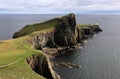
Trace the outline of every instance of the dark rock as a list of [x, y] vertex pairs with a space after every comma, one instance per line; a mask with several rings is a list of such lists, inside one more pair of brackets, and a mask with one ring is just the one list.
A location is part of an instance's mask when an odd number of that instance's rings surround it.
[[63, 62], [56, 62], [57, 64], [65, 66], [69, 68], [73, 68], [72, 67], [76, 68], [80, 68], [81, 66], [79, 64], [75, 64], [70, 62], [65, 62], [61, 61]]
[[103, 30], [98, 26], [100, 25], [93, 25], [94, 28], [95, 26], [94, 32], [102, 32]]
[[57, 24], [55, 29], [54, 36], [55, 43], [61, 46], [66, 46], [73, 45], [77, 44], [77, 35], [76, 22], [75, 15], [73, 14], [69, 14], [69, 15], [61, 17], [58, 22], [58, 24]]
[[36, 55], [38, 56], [33, 55], [33, 56], [27, 59], [27, 62], [34, 71], [39, 74], [43, 76], [48, 79], [60, 79], [59, 75], [56, 74], [54, 70], [53, 72], [53, 70], [50, 63], [49, 58], [48, 60], [47, 56], [43, 55]]

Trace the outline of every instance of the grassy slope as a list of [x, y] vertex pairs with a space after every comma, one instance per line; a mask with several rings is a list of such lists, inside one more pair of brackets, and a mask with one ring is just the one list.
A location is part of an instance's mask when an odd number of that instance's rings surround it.
[[31, 56], [33, 54], [38, 55], [36, 54], [41, 54], [41, 52], [37, 50], [32, 49], [30, 44], [26, 42], [23, 42], [23, 40], [26, 40], [30, 38], [29, 36], [27, 36], [20, 38], [16, 39], [1, 41], [0, 42], [0, 66], [2, 66], [8, 64], [17, 60], [21, 58], [23, 58], [23, 59], [14, 64], [4, 68], [0, 68], [0, 78], [3, 79], [44, 79], [44, 78], [40, 76], [33, 71], [31, 69], [27, 63], [26, 60], [26, 58]]
[[22, 36], [24, 36], [32, 33], [33, 32], [39, 31], [43, 30], [50, 29], [56, 26], [57, 22], [57, 20], [60, 18], [54, 18], [56, 19], [49, 20], [42, 23], [39, 23], [31, 25], [27, 25], [19, 31], [17, 32], [15, 32]]
[[77, 24], [77, 27], [81, 29], [89, 29], [90, 27], [90, 25], [88, 24]]

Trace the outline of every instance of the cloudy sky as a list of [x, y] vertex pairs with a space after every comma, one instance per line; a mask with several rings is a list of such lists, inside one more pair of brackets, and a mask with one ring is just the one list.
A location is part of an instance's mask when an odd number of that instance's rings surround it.
[[0, 13], [4, 14], [9, 13], [23, 13], [23, 14], [25, 13], [32, 14], [30, 13], [35, 14], [41, 14], [58, 13], [76, 13], [81, 14], [98, 13], [110, 13], [119, 14], [120, 12], [120, 0], [0, 0]]

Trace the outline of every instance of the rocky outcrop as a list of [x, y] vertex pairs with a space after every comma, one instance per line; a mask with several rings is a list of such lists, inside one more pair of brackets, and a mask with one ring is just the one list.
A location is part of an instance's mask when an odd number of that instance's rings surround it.
[[95, 33], [102, 32], [102, 29], [98, 26], [100, 25], [91, 25], [79, 26], [79, 24], [77, 28], [78, 32], [78, 41], [80, 42], [85, 39], [87, 39], [93, 36]]
[[96, 33], [104, 31], [99, 27], [100, 26], [96, 24], [91, 26], [92, 27], [94, 32]]
[[55, 62], [56, 65], [59, 65], [57, 64], [65, 66], [69, 68], [80, 68], [81, 66], [82, 65], [72, 63], [70, 62], [66, 62], [60, 61], [62, 62]]

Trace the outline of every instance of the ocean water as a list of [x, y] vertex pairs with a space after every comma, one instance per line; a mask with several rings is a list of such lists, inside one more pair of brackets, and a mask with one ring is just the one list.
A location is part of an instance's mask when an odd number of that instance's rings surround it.
[[[80, 50], [76, 50], [57, 57], [56, 58], [55, 60], [58, 61], [66, 61], [78, 64], [82, 65], [81, 66], [81, 68], [69, 68], [62, 66], [55, 66], [54, 68], [56, 72], [60, 75], [62, 79], [120, 79], [120, 39], [120, 15], [78, 15], [76, 16], [77, 20], [77, 23], [88, 24], [93, 24], [97, 22], [103, 30], [104, 31], [98, 34], [97, 34], [88, 40], [89, 41], [85, 44], [86, 48]], [[30, 24], [44, 21], [48, 19], [56, 17], [61, 15], [0, 15], [0, 40], [8, 39], [12, 38], [12, 35], [17, 31], [23, 27], [27, 24]]]

